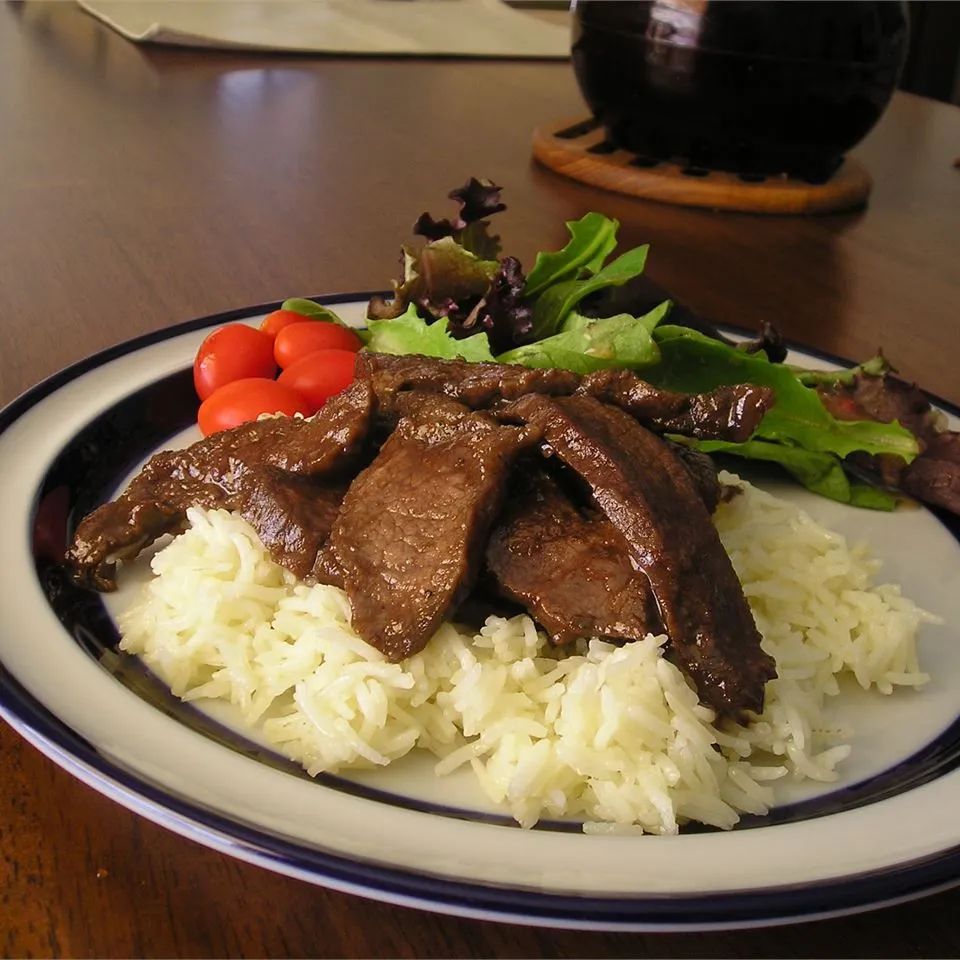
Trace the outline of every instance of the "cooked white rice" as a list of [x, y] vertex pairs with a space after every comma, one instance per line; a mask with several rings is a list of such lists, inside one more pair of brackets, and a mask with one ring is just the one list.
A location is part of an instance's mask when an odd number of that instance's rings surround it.
[[660, 656], [663, 636], [617, 646], [592, 638], [570, 656], [557, 655], [527, 616], [490, 617], [478, 635], [446, 622], [421, 654], [392, 665], [351, 630], [349, 601], [336, 587], [304, 585], [272, 561], [248, 523], [223, 511], [189, 510], [190, 528], [152, 558], [154, 577], [139, 602], [122, 619], [122, 649], [140, 655], [180, 698], [229, 700], [272, 746], [302, 764], [311, 774], [386, 765], [417, 747], [434, 753], [441, 777], [468, 763], [484, 792], [526, 827], [545, 815], [581, 817], [590, 831], [630, 830], [669, 835], [691, 819], [729, 829], [743, 813], [765, 813], [776, 799], [772, 782], [785, 777], [831, 781], [850, 748], [825, 716], [824, 701], [838, 692], [837, 676], [850, 672], [862, 686], [889, 693], [897, 686], [921, 686], [927, 679], [918, 666], [915, 638], [919, 624], [932, 619], [891, 585], [871, 585], [878, 564], [796, 508], [727, 473], [721, 478], [744, 492], [719, 507], [715, 519], [779, 676], [767, 685], [765, 712], [747, 727], [718, 727], [679, 671]]

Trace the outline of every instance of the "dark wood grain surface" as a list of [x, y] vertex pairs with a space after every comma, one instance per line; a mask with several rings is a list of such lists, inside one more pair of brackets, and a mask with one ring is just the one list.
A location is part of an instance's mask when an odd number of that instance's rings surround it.
[[[876, 178], [872, 201], [865, 212], [806, 219], [710, 213], [629, 200], [566, 181], [531, 163], [529, 141], [534, 125], [582, 109], [571, 74], [565, 64], [307, 58], [136, 48], [65, 2], [0, 5], [0, 401], [4, 402], [57, 369], [109, 344], [192, 317], [287, 296], [383, 288], [397, 266], [398, 244], [421, 209], [441, 211], [445, 192], [475, 173], [504, 184], [509, 208], [498, 224], [508, 250], [528, 262], [535, 250], [562, 242], [564, 220], [596, 208], [620, 219], [625, 243], [651, 242], [650, 275], [709, 318], [749, 326], [771, 318], [793, 339], [845, 356], [864, 357], [881, 345], [905, 375], [960, 404], [956, 351], [960, 333], [960, 146], [960, 110], [902, 94], [856, 153]], [[160, 829], [81, 785], [0, 724], [0, 953], [6, 956], [808, 956], [952, 956], [960, 950], [960, 891], [852, 917], [759, 931], [652, 935], [558, 932], [448, 918], [325, 891], [227, 858]]]

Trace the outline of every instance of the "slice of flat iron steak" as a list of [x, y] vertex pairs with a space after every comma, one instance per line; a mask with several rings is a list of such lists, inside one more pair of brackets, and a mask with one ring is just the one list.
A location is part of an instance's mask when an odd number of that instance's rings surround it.
[[357, 376], [370, 381], [376, 393], [381, 414], [388, 420], [395, 417], [394, 405], [397, 395], [409, 389], [444, 394], [474, 409], [489, 408], [531, 393], [553, 396], [564, 396], [579, 393], [593, 395], [622, 407], [652, 429], [703, 438], [742, 441], [752, 434], [772, 400], [772, 393], [768, 388], [749, 385], [724, 386], [708, 393], [689, 395], [655, 388], [627, 370], [604, 370], [582, 377], [572, 372], [559, 369], [535, 369], [513, 364], [472, 363], [413, 355], [400, 356], [362, 352], [357, 361]]
[[745, 384], [721, 386], [702, 394], [686, 394], [663, 390], [652, 386], [629, 371], [609, 369], [594, 372], [584, 377], [578, 392], [620, 407], [641, 422], [663, 433], [674, 433], [701, 439], [719, 439], [735, 442], [745, 442], [754, 432], [773, 400], [773, 391], [767, 387]]
[[598, 510], [578, 507], [560, 484], [537, 463], [518, 468], [503, 512], [494, 529], [486, 551], [486, 564], [498, 587], [507, 597], [522, 604], [556, 644], [566, 644], [584, 636], [634, 641], [661, 630], [659, 613], [646, 576], [632, 565], [627, 543], [609, 520]]
[[[343, 471], [354, 465], [365, 448], [374, 408], [374, 397], [369, 383], [359, 381], [329, 401], [314, 418], [273, 417], [250, 422], [209, 436], [182, 450], [164, 451], [154, 455], [118, 498], [99, 507], [81, 521], [65, 558], [79, 583], [101, 590], [115, 590], [115, 560], [131, 558], [162, 535], [181, 529], [189, 506], [245, 511], [254, 517], [269, 513], [264, 503], [259, 509], [247, 501], [258, 490], [262, 493], [271, 485], [277, 487], [276, 493], [289, 499], [293, 494], [279, 488], [279, 474], [259, 472], [265, 468], [314, 481], [336, 480]], [[275, 557], [281, 563], [287, 551], [283, 547]], [[277, 544], [276, 531], [266, 539]], [[322, 494], [325, 504], [330, 495], [326, 490]]]
[[514, 365], [441, 359], [417, 355], [393, 355], [362, 351], [358, 356], [356, 371], [358, 377], [368, 379], [372, 384], [377, 397], [381, 413], [388, 417], [395, 412], [396, 397], [402, 392], [413, 390], [440, 394], [456, 400], [472, 409], [486, 409], [500, 402], [513, 400], [531, 392], [552, 395], [568, 395], [575, 391], [581, 379], [577, 374], [562, 369], [537, 369]]
[[646, 574], [668, 637], [668, 655], [691, 678], [702, 700], [724, 715], [762, 709], [765, 682], [775, 675], [773, 660], [760, 648], [760, 637], [735, 572], [689, 474], [665, 443], [621, 410], [590, 397], [552, 398], [530, 395], [511, 405], [503, 414], [538, 427], [550, 451], [582, 477], [589, 486], [596, 502], [627, 542], [634, 564]]
[[254, 527], [273, 560], [302, 580], [312, 573], [319, 552], [326, 543], [348, 487], [346, 480], [324, 482], [300, 476], [269, 466], [252, 469], [244, 475], [226, 508], [235, 510]]
[[667, 440], [668, 448], [685, 468], [708, 513], [713, 515], [725, 491], [719, 479], [716, 466], [710, 456], [688, 447]]
[[[626, 541], [607, 518], [576, 491], [569, 491], [555, 475], [527, 458], [515, 469], [502, 514], [493, 529], [486, 553], [486, 568], [499, 594], [526, 607], [528, 613], [544, 628], [555, 644], [565, 644], [584, 636], [632, 641], [663, 630], [659, 612], [646, 575], [634, 567]], [[670, 443], [670, 449], [682, 460], [708, 512], [712, 513], [720, 499], [720, 483], [710, 457]]]
[[333, 529], [324, 566], [339, 572], [352, 606], [354, 629], [395, 663], [422, 650], [445, 617], [467, 596], [478, 574], [490, 527], [498, 512], [511, 467], [519, 453], [537, 441], [532, 430], [502, 424], [486, 413], [474, 412], [452, 400], [433, 394], [406, 393], [398, 399], [399, 423], [374, 460], [351, 484]]

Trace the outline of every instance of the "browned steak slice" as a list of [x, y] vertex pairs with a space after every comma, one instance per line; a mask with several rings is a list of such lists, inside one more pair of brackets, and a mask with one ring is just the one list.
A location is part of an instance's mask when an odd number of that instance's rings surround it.
[[[273, 554], [280, 563], [291, 560], [290, 546], [296, 535], [283, 548], [277, 503], [300, 501], [308, 486], [282, 480], [282, 473], [319, 483], [315, 492], [324, 505], [342, 488], [336, 483], [328, 490], [322, 482], [335, 476], [358, 458], [367, 437], [373, 411], [373, 394], [369, 383], [358, 382], [328, 402], [316, 417], [309, 419], [282, 417], [259, 420], [211, 435], [183, 450], [161, 452], [152, 457], [120, 497], [96, 509], [80, 522], [66, 557], [78, 582], [103, 590], [115, 590], [115, 560], [131, 558], [159, 537], [182, 527], [189, 506], [236, 510], [264, 520], [264, 534], [277, 551]], [[295, 510], [324, 513], [326, 506], [300, 504]], [[298, 570], [313, 565], [314, 556], [294, 564]], [[277, 501], [269, 508], [263, 498]], [[264, 502], [255, 503], [249, 498], [257, 497]]]
[[484, 409], [503, 401], [513, 400], [528, 393], [539, 393], [551, 395], [566, 395], [574, 392], [580, 381], [579, 376], [569, 371], [557, 369], [533, 369], [517, 365], [440, 359], [416, 355], [392, 355], [362, 351], [357, 357], [356, 376], [368, 379], [373, 386], [382, 413], [388, 417], [395, 412], [395, 399], [400, 392], [413, 390], [441, 394], [456, 400], [472, 409]]
[[472, 412], [459, 403], [437, 395], [410, 393], [399, 399], [400, 421], [374, 461], [352, 482], [329, 539], [333, 568], [339, 571], [352, 606], [354, 629], [395, 663], [424, 648], [444, 617], [466, 597], [478, 574], [489, 530], [500, 506], [509, 471], [518, 454], [536, 440], [530, 430], [500, 424], [486, 413]]
[[584, 636], [634, 641], [661, 630], [659, 614], [646, 576], [632, 566], [627, 542], [608, 519], [597, 510], [578, 508], [557, 481], [535, 463], [529, 469], [519, 470], [506, 507], [491, 536], [486, 553], [486, 563], [500, 590], [509, 598], [523, 604], [556, 644], [565, 644]]
[[657, 389], [627, 370], [611, 370], [593, 372], [584, 377], [578, 392], [620, 407], [643, 423], [663, 433], [674, 433], [701, 439], [714, 439], [742, 442], [751, 436], [774, 399], [771, 388], [747, 384], [722, 386], [703, 394], [687, 394]]
[[381, 412], [387, 420], [395, 416], [394, 406], [396, 395], [407, 390], [429, 391], [451, 397], [473, 409], [484, 409], [531, 393], [556, 396], [586, 393], [622, 407], [653, 430], [707, 439], [742, 441], [752, 434], [772, 400], [770, 388], [748, 385], [724, 386], [705, 394], [688, 395], [655, 388], [627, 370], [603, 370], [581, 377], [573, 372], [557, 369], [534, 369], [512, 364], [472, 363], [410, 355], [399, 356], [364, 352], [358, 356], [357, 376], [369, 379], [376, 393]]
[[313, 578], [317, 583], [334, 586], [344, 590], [344, 574], [328, 541], [317, 554], [313, 568], [311, 572]]
[[226, 504], [212, 504], [203, 506], [220, 506], [238, 511], [256, 530], [261, 541], [276, 562], [301, 579], [311, 574], [319, 551], [327, 541], [348, 486], [346, 481], [321, 481], [296, 475], [270, 466], [248, 470], [241, 478], [237, 488]]
[[907, 493], [921, 500], [960, 515], [960, 433], [951, 431], [937, 434], [928, 439], [921, 455], [911, 462], [902, 473], [901, 486]]
[[775, 675], [773, 660], [760, 649], [760, 637], [735, 572], [689, 474], [666, 444], [621, 410], [590, 397], [552, 398], [530, 395], [512, 404], [508, 414], [539, 428], [549, 449], [587, 482], [598, 505], [627, 542], [633, 563], [646, 574], [668, 637], [670, 658], [689, 675], [703, 701], [725, 715], [762, 709], [765, 682]]
[[708, 455], [688, 447], [668, 441], [667, 444], [670, 450], [686, 469], [708, 513], [712, 515], [716, 509], [723, 495], [723, 491], [714, 462]]

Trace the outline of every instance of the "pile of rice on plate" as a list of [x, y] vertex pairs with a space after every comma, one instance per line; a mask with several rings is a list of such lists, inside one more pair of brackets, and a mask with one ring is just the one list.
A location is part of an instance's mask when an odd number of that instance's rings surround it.
[[417, 749], [433, 753], [438, 777], [469, 764], [485, 794], [527, 828], [544, 816], [581, 819], [587, 832], [627, 831], [674, 835], [689, 820], [730, 829], [744, 813], [763, 814], [775, 803], [777, 780], [833, 781], [850, 750], [847, 733], [831, 724], [828, 707], [842, 674], [851, 674], [861, 687], [889, 694], [898, 686], [919, 687], [929, 679], [919, 668], [915, 638], [920, 624], [936, 620], [902, 595], [897, 585], [872, 583], [879, 564], [797, 508], [726, 472], [720, 480], [742, 491], [719, 506], [714, 518], [763, 637], [763, 648], [777, 660], [778, 679], [768, 682], [764, 712], [747, 726], [714, 726], [714, 712], [701, 704], [679, 670], [660, 656], [665, 637], [652, 636], [620, 646], [594, 639], [582, 641], [574, 652], [554, 650], [528, 616], [489, 617], [479, 634], [445, 622], [422, 653], [393, 665], [352, 631], [347, 596], [335, 587], [303, 584], [270, 559], [251, 526], [225, 511], [189, 510], [189, 528], [152, 557], [153, 576], [137, 603], [121, 617], [122, 649], [138, 656], [185, 701], [228, 701], [260, 739], [314, 774], [384, 766]]

